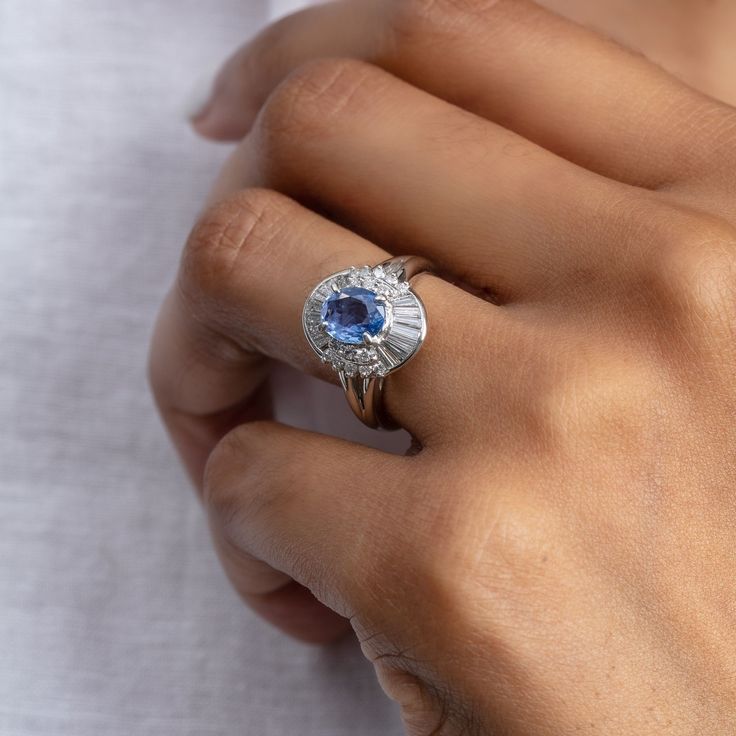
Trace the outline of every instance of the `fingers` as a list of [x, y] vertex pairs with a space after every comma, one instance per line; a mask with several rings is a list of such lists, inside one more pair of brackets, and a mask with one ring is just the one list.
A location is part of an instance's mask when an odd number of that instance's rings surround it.
[[358, 445], [270, 422], [258, 422], [241, 426], [226, 436], [213, 453], [207, 467], [205, 483], [205, 500], [215, 534], [240, 555], [261, 560], [307, 587], [325, 604], [347, 618], [353, 613], [352, 605], [378, 578], [377, 564], [390, 526], [387, 515], [392, 513], [390, 499], [402, 483], [411, 483], [410, 471], [413, 459], [390, 455]]
[[[323, 277], [348, 266], [381, 261], [388, 253], [308, 211], [275, 192], [249, 190], [236, 195], [207, 211], [194, 231], [185, 250], [178, 279], [161, 312], [151, 356], [151, 382], [163, 416], [196, 485], [202, 488], [205, 464], [215, 444], [232, 427], [270, 416], [268, 397], [262, 386], [268, 370], [267, 355], [334, 381], [337, 377], [318, 362], [301, 331], [301, 312], [305, 297]], [[440, 371], [447, 370], [447, 336], [453, 333], [453, 313], [467, 304], [470, 313], [485, 314], [488, 305], [435, 278], [423, 278], [418, 286], [427, 305], [447, 318], [438, 322], [422, 351], [438, 357], [425, 363], [417, 358], [390, 380], [385, 399], [388, 412], [424, 441], [434, 430], [447, 425], [436, 416], [451, 404]], [[315, 600], [307, 590], [292, 584], [282, 571], [272, 569], [258, 557], [233, 547], [216, 527], [213, 536], [224, 565], [236, 589], [255, 610], [284, 631], [307, 641], [327, 641], [345, 632], [347, 623]], [[221, 192], [230, 191], [226, 172], [218, 187]], [[274, 456], [268, 459], [277, 466], [290, 458]]]
[[[267, 366], [263, 357], [240, 347], [224, 335], [192, 317], [191, 313], [182, 308], [181, 294], [175, 289], [167, 298], [162, 308], [152, 346], [150, 361], [151, 384], [163, 418], [195, 486], [201, 491], [205, 465], [215, 444], [236, 425], [270, 417], [270, 396], [264, 385]], [[344, 634], [350, 628], [347, 621], [317, 601], [308, 590], [290, 581], [289, 577], [230, 545], [216, 530], [212, 537], [224, 568], [234, 587], [250, 607], [271, 623], [292, 636], [310, 642], [328, 642]]]
[[[175, 292], [181, 319], [191, 322], [244, 353], [270, 357], [327, 380], [337, 382], [337, 375], [317, 358], [307, 344], [300, 322], [304, 301], [313, 288], [326, 276], [354, 265], [375, 264], [387, 258], [387, 252], [273, 191], [246, 189], [208, 211], [195, 228], [185, 250]], [[485, 322], [496, 308], [437, 278], [424, 274], [412, 282], [427, 306], [431, 331], [419, 355], [391, 377], [385, 398], [387, 413], [421, 440], [443, 423], [437, 414], [452, 412], [443, 377], [452, 351], [469, 349], [458, 343], [460, 333], [456, 325], [459, 314]], [[213, 350], [205, 341], [193, 353]], [[186, 386], [182, 380], [173, 390]]]
[[326, 3], [289, 15], [270, 25], [231, 57], [217, 75], [213, 83], [210, 99], [192, 120], [193, 127], [203, 136], [214, 140], [231, 141], [241, 139], [248, 130], [263, 103], [270, 93], [289, 72], [305, 61], [326, 56], [350, 56], [365, 43], [365, 32], [358, 20], [363, 9], [346, 3]]
[[703, 168], [713, 149], [712, 138], [734, 123], [731, 109], [686, 87], [647, 60], [526, 0], [496, 0], [480, 3], [475, 0], [386, 0], [382, 2], [333, 3], [296, 14], [274, 26], [234, 56], [221, 75], [207, 115], [196, 122], [199, 131], [212, 137], [234, 139], [244, 135], [272, 88], [298, 66], [310, 59], [344, 55], [365, 59], [434, 94], [511, 129], [566, 158], [603, 175], [629, 183], [654, 188]]
[[620, 220], [620, 207], [635, 190], [584, 170], [505, 129], [470, 114], [369, 65], [349, 60], [327, 60], [306, 65], [284, 82], [267, 103], [252, 134], [243, 143], [226, 177], [241, 176], [241, 185], [270, 186], [322, 210], [390, 250], [417, 253], [428, 256], [466, 282], [508, 300], [558, 293], [568, 274], [601, 267], [610, 251], [612, 223]]

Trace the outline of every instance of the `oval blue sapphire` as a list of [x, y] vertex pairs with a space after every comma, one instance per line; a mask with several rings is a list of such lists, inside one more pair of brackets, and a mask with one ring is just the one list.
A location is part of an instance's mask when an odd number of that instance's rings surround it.
[[362, 344], [364, 332], [374, 337], [380, 332], [385, 322], [385, 305], [377, 301], [377, 293], [361, 287], [345, 287], [338, 292], [331, 294], [321, 307], [321, 318], [327, 333], [338, 341], [349, 344]]

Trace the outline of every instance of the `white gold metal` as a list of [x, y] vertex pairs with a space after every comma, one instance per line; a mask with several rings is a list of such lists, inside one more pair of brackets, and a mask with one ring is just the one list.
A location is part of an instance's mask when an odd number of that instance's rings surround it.
[[[396, 429], [395, 423], [383, 413], [381, 400], [384, 381], [388, 375], [401, 367], [416, 355], [427, 335], [427, 319], [423, 303], [411, 287], [410, 280], [421, 272], [433, 270], [431, 264], [425, 259], [414, 256], [402, 256], [389, 259], [374, 267], [366, 266], [349, 268], [331, 275], [317, 285], [305, 302], [302, 318], [303, 329], [309, 344], [322, 361], [330, 364], [338, 374], [349, 404], [358, 418], [371, 428]], [[355, 345], [339, 341], [327, 333], [321, 314], [323, 304], [335, 293], [349, 286], [363, 287], [376, 294], [385, 311], [384, 325], [377, 335], [364, 333], [362, 343]]]

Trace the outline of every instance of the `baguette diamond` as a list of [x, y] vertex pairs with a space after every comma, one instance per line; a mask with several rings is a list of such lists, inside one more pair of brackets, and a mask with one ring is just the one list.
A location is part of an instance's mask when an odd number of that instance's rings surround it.
[[426, 320], [422, 304], [408, 282], [402, 279], [396, 265], [390, 264], [376, 267], [364, 266], [354, 267], [331, 275], [316, 286], [306, 301], [303, 314], [304, 331], [311, 346], [323, 361], [330, 364], [341, 376], [384, 377], [408, 361], [421, 346], [426, 330]]

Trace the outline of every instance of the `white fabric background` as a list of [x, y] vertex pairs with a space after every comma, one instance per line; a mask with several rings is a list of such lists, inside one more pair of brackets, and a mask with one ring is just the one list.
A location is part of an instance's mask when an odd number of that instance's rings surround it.
[[[395, 710], [378, 689], [371, 669], [352, 642], [322, 649], [303, 646], [278, 634], [248, 611], [229, 588], [211, 550], [202, 515], [153, 410], [145, 380], [145, 358], [152, 319], [173, 272], [183, 240], [225, 150], [194, 138], [180, 112], [193, 82], [266, 21], [269, 13], [292, 4], [249, 0], [34, 0], [1, 0], [0, 5], [0, 719], [0, 735], [149, 736], [243, 734], [249, 736], [389, 736], [402, 733]], [[323, 396], [293, 389], [287, 407], [302, 414], [317, 413]]]

